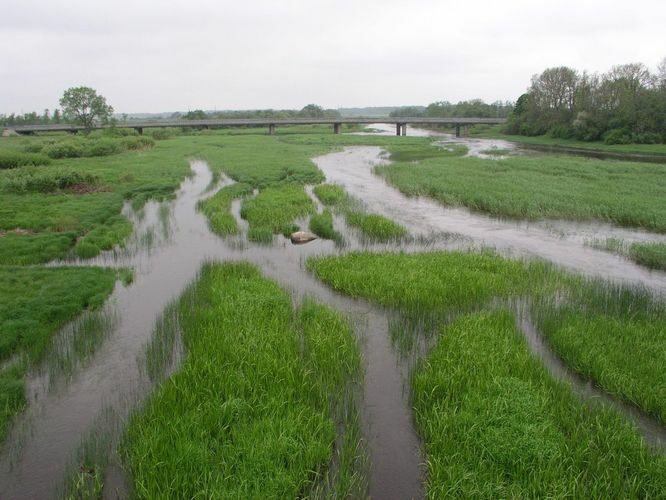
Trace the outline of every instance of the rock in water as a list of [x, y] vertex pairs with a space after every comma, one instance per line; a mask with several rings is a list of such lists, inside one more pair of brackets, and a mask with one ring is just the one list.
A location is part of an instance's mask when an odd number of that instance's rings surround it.
[[292, 244], [302, 244], [307, 243], [318, 238], [313, 234], [308, 232], [302, 231], [291, 233], [290, 237]]

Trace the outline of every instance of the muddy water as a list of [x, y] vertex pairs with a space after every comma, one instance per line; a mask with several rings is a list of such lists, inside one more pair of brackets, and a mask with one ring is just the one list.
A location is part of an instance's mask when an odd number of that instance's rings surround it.
[[666, 273], [650, 271], [633, 263], [625, 258], [586, 246], [585, 242], [592, 239], [618, 238], [628, 241], [666, 241], [666, 236], [621, 228], [606, 224], [582, 223], [569, 223], [565, 221], [533, 222], [503, 220], [471, 212], [463, 208], [447, 208], [430, 199], [407, 197], [373, 173], [373, 167], [387, 163], [380, 147], [348, 147], [342, 151], [315, 158], [315, 163], [326, 175], [327, 181], [344, 185], [350, 194], [362, 200], [374, 211], [386, 216], [408, 227], [412, 234], [427, 236], [435, 232], [446, 232], [460, 234], [483, 246], [493, 247], [503, 253], [514, 256], [538, 257], [584, 274], [633, 283], [640, 283], [661, 291], [666, 291]]
[[[209, 195], [205, 190], [213, 177], [204, 162], [192, 162], [193, 177], [183, 182], [175, 202], [149, 204], [137, 214], [127, 205], [123, 211], [135, 223], [135, 232], [126, 249], [109, 252], [91, 260], [56, 263], [52, 265], [96, 265], [114, 267], [132, 267], [135, 271], [135, 281], [127, 287], [117, 286], [105, 308], [118, 319], [95, 353], [68, 373], [61, 373], [50, 364], [39, 367], [30, 375], [28, 400], [30, 404], [10, 433], [0, 456], [0, 498], [51, 498], [72, 466], [72, 460], [84, 438], [95, 431], [104, 414], [112, 412], [123, 420], [153, 387], [146, 375], [141, 354], [149, 340], [156, 321], [168, 303], [176, 298], [193, 279], [204, 262], [214, 260], [247, 260], [256, 264], [269, 276], [291, 291], [296, 304], [308, 296], [327, 303], [354, 318], [365, 359], [365, 373], [361, 419], [371, 465], [369, 491], [373, 498], [422, 498], [422, 474], [419, 441], [412, 426], [405, 371], [391, 345], [386, 314], [364, 302], [352, 300], [334, 293], [310, 276], [302, 264], [309, 255], [319, 255], [338, 251], [332, 242], [317, 240], [305, 246], [295, 246], [279, 235], [272, 246], [248, 245], [244, 237], [223, 241], [209, 231], [205, 218], [195, 210], [197, 201]], [[123, 477], [115, 463], [106, 472], [106, 497], [127, 495]], [[54, 353], [62, 345], [71, 345], [73, 328], [67, 327], [54, 339]], [[346, 232], [347, 248], [358, 246], [355, 235]], [[240, 203], [235, 201], [231, 209], [239, 220]]]

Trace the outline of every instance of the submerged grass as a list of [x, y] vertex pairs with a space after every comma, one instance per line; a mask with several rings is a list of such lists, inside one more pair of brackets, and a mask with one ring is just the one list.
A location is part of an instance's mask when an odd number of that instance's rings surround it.
[[541, 363], [531, 356], [511, 314], [501, 311], [466, 316], [447, 327], [432, 355], [416, 372], [413, 378], [413, 392], [417, 424], [426, 442], [429, 498], [459, 497], [464, 498], [547, 498], [651, 498], [661, 496], [666, 489], [666, 459], [652, 455], [634, 429], [613, 412], [602, 407], [590, 407], [580, 402], [566, 385], [553, 381]]
[[666, 270], [666, 243], [658, 242], [640, 242], [628, 243], [621, 239], [613, 238], [607, 238], [605, 239], [595, 239], [587, 243], [592, 247], [625, 256], [640, 265], [642, 265], [651, 269]]
[[10, 417], [19, 411], [25, 402], [23, 377], [26, 369], [43, 355], [53, 334], [67, 322], [86, 309], [99, 307], [112, 291], [116, 277], [115, 271], [97, 268], [49, 268], [0, 266], [0, 362], [13, 358], [18, 361], [0, 369], [0, 438], [4, 437]]
[[399, 240], [408, 236], [408, 232], [405, 227], [381, 215], [367, 213], [362, 203], [354, 199], [347, 194], [342, 186], [330, 184], [323, 184], [314, 187], [313, 192], [323, 204], [331, 207], [344, 216], [348, 225], [358, 230], [362, 238], [370, 242], [389, 242]]
[[179, 319], [187, 355], [180, 370], [169, 378], [130, 423], [124, 445], [127, 464], [131, 473], [136, 497], [287, 498], [306, 496], [325, 474], [331, 460], [336, 433], [332, 417], [346, 387], [359, 370], [359, 354], [350, 328], [340, 316], [323, 306], [307, 302], [297, 314], [298, 324], [296, 329], [290, 297], [274, 283], [261, 277], [256, 268], [246, 264], [205, 265], [199, 279], [186, 294], [189, 298], [179, 304]]

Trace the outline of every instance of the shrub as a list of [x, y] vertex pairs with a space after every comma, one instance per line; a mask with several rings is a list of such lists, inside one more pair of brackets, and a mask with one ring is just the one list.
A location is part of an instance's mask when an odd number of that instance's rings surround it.
[[130, 150], [136, 150], [154, 146], [155, 140], [150, 137], [140, 136], [130, 136], [123, 138], [121, 143], [125, 149]]
[[29, 143], [23, 147], [23, 151], [29, 153], [41, 153], [44, 146], [44, 144], [40, 142], [31, 142]]
[[150, 137], [155, 140], [165, 140], [180, 134], [179, 133], [179, 130], [174, 128], [156, 128], [152, 129], [147, 129], [143, 132]]
[[608, 145], [619, 144], [630, 144], [632, 141], [631, 133], [627, 130], [622, 128], [618, 128], [607, 131], [604, 135], [604, 143]]
[[122, 152], [123, 148], [120, 141], [115, 140], [108, 138], [99, 138], [101, 139], [90, 140], [84, 147], [82, 156], [91, 157], [108, 156]]
[[50, 159], [42, 154], [30, 153], [25, 153], [17, 151], [0, 151], [0, 169], [10, 169], [25, 166], [29, 166], [46, 165], [50, 163]]
[[645, 133], [633, 134], [632, 138], [634, 143], [645, 144], [657, 144], [661, 142], [661, 138], [658, 133], [648, 132], [643, 132]]
[[97, 184], [98, 180], [96, 176], [89, 174], [84, 174], [70, 170], [45, 170], [30, 168], [14, 172], [3, 177], [0, 181], [0, 191], [16, 193], [39, 192], [46, 193], [68, 188], [72, 186], [84, 184], [93, 185]]
[[81, 141], [68, 139], [46, 145], [43, 149], [43, 153], [47, 155], [48, 157], [56, 159], [69, 158], [74, 158], [83, 156], [83, 145]]
[[554, 138], [564, 139], [568, 139], [572, 138], [575, 134], [574, 135], [574, 130], [570, 127], [562, 125], [557, 125], [552, 127], [549, 131], [549, 135]]

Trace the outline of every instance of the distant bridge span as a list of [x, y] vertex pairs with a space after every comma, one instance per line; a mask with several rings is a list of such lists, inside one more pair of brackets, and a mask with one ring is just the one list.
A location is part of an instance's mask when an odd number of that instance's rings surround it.
[[[266, 118], [236, 119], [175, 120], [135, 121], [123, 122], [115, 124], [115, 128], [134, 129], [141, 135], [146, 128], [178, 127], [183, 128], [211, 128], [249, 126], [268, 127], [269, 134], [274, 135], [277, 127], [281, 125], [328, 124], [333, 126], [334, 133], [340, 133], [342, 124], [370, 124], [377, 123], [396, 124], [396, 135], [406, 135], [407, 125], [442, 125], [456, 127], [456, 136], [460, 136], [461, 127], [480, 124], [503, 124], [507, 120], [503, 118], [435, 118], [413, 117], [377, 117], [371, 118], [341, 117], [339, 118], [299, 118], [277, 119]], [[32, 134], [40, 132], [46, 132], [63, 131], [73, 133], [85, 130], [82, 126], [67, 124], [56, 124], [52, 125], [31, 125], [6, 127], [20, 134]], [[108, 128], [108, 125], [96, 125], [92, 129], [101, 129]]]

